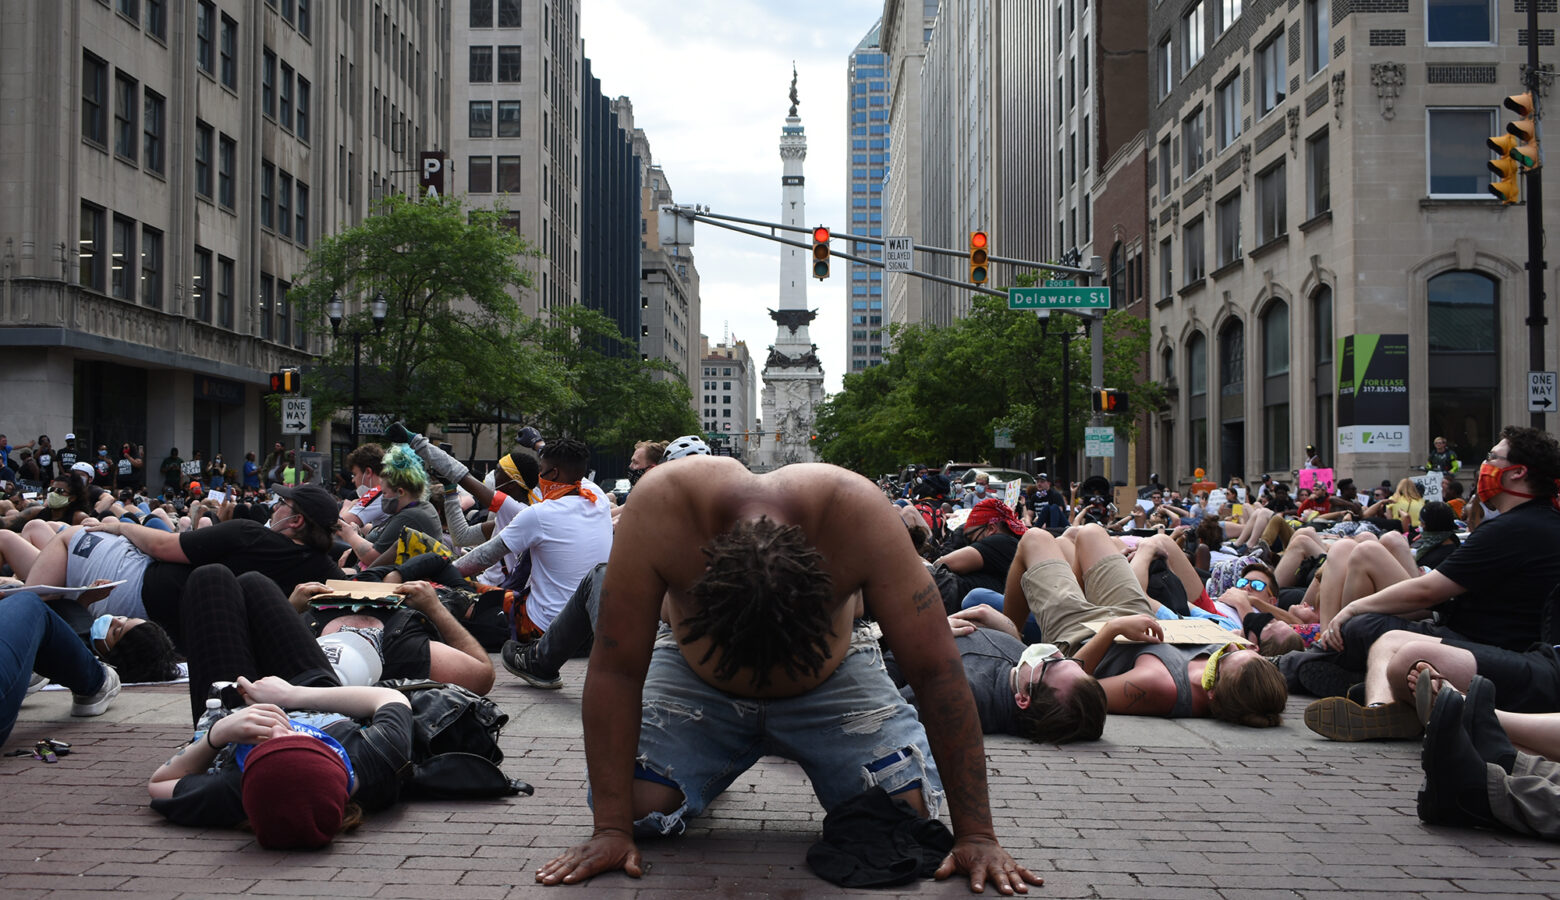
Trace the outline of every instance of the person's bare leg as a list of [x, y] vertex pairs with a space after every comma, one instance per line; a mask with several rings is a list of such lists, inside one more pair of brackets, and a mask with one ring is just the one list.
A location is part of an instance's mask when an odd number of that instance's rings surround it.
[[48, 585], [67, 586], [65, 581], [67, 572], [68, 551], [71, 538], [80, 531], [82, 526], [73, 526], [61, 530], [54, 540], [38, 554], [24, 580], [28, 585]]
[[1280, 587], [1294, 587], [1295, 577], [1301, 564], [1308, 558], [1322, 555], [1325, 551], [1314, 535], [1314, 531], [1307, 535], [1304, 528], [1294, 534], [1287, 545], [1275, 569], [1275, 577]]
[[1530, 714], [1501, 711], [1497, 710], [1497, 716], [1509, 739], [1516, 748], [1529, 754], [1542, 756], [1551, 760], [1560, 760], [1560, 713], [1536, 713]]
[[1028, 529], [1021, 538], [1005, 584], [1003, 612], [1013, 622], [1016, 629], [1021, 634], [1031, 610], [1022, 586], [1022, 577], [1027, 570], [1042, 560], [1051, 559], [1069, 562], [1060, 547], [1060, 541], [1043, 529]]
[[1345, 606], [1360, 598], [1371, 595], [1384, 588], [1405, 580], [1409, 577], [1399, 562], [1378, 540], [1358, 541], [1348, 561], [1342, 594], [1342, 601]]
[[57, 531], [54, 524], [40, 519], [34, 519], [27, 522], [21, 530], [20, 534], [34, 547], [40, 550], [56, 536]]
[[1058, 539], [1056, 544], [1057, 548], [1073, 570], [1075, 575], [1081, 583], [1081, 577], [1077, 571], [1077, 565], [1076, 528], [1068, 528]]
[[1472, 652], [1445, 644], [1438, 638], [1407, 632], [1389, 632], [1383, 636], [1412, 635], [1406, 639], [1399, 639], [1386, 668], [1385, 674], [1393, 700], [1412, 704], [1414, 700], [1414, 687], [1418, 678], [1410, 679], [1410, 672], [1415, 664], [1422, 660], [1429, 663], [1447, 683], [1460, 690], [1466, 690], [1473, 675], [1477, 674], [1477, 662]]
[[1339, 541], [1330, 549], [1326, 564], [1321, 574], [1318, 611], [1320, 616], [1320, 621], [1324, 629], [1328, 627], [1332, 619], [1343, 606], [1343, 594], [1350, 556], [1359, 545], [1352, 541]]
[[[1121, 555], [1119, 546], [1113, 537], [1101, 525], [1088, 525], [1068, 530], [1077, 532], [1074, 542], [1077, 548], [1077, 555], [1075, 563], [1075, 571], [1086, 573], [1102, 560], [1108, 557]], [[1083, 580], [1080, 575], [1079, 580], [1080, 586]]]
[[[1203, 580], [1179, 546], [1170, 537], [1163, 535], [1156, 535], [1145, 540], [1156, 557], [1164, 558], [1171, 571], [1183, 585], [1188, 603], [1192, 603], [1200, 597], [1205, 588]], [[1153, 558], [1143, 562], [1140, 572], [1137, 557], [1142, 556], [1144, 544], [1140, 543], [1138, 552], [1133, 561], [1134, 573], [1138, 574], [1140, 585], [1147, 591], [1147, 569]]]
[[1404, 534], [1400, 532], [1388, 532], [1379, 538], [1379, 545], [1388, 552], [1398, 562], [1407, 577], [1416, 577], [1422, 574], [1418, 565], [1415, 561], [1412, 547]]
[[21, 534], [12, 531], [0, 530], [0, 563], [9, 564], [16, 576], [25, 582], [41, 551]]

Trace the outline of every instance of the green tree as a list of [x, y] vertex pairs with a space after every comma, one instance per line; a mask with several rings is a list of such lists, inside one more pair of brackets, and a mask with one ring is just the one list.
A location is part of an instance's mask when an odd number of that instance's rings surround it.
[[[351, 404], [353, 345], [346, 335], [354, 329], [362, 334], [362, 410], [392, 414], [419, 429], [430, 423], [489, 418], [498, 409], [513, 409], [520, 397], [528, 408], [546, 408], [568, 396], [561, 367], [542, 353], [536, 323], [523, 322], [514, 293], [533, 284], [531, 275], [516, 260], [537, 253], [500, 221], [499, 211], [465, 208], [459, 198], [414, 199], [392, 194], [359, 225], [320, 239], [311, 252], [309, 265], [289, 294], [305, 327], [315, 335], [330, 335], [325, 306], [337, 294], [348, 304], [341, 336], [318, 361], [318, 375], [307, 384], [317, 421]], [[382, 329], [374, 330], [368, 302], [381, 291], [389, 305]]]

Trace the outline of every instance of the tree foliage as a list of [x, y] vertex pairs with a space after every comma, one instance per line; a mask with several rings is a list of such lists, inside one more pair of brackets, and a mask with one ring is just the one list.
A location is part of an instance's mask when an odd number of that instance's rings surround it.
[[[501, 211], [466, 208], [459, 198], [416, 199], [392, 195], [359, 225], [320, 239], [310, 254], [310, 263], [289, 294], [306, 329], [322, 340], [332, 334], [326, 304], [337, 294], [347, 302], [340, 334], [305, 381], [318, 424], [352, 403], [353, 331], [361, 335], [361, 410], [393, 415], [417, 429], [432, 423], [514, 421], [537, 425], [547, 434], [580, 437], [594, 446], [613, 447], [648, 435], [679, 434], [698, 430], [686, 380], [657, 378], [671, 366], [643, 361], [609, 318], [578, 306], [557, 311], [544, 321], [524, 317], [515, 296], [534, 282], [520, 262], [539, 253], [500, 221]], [[389, 306], [381, 329], [373, 328], [369, 302], [381, 291]]]
[[[1002, 452], [994, 447], [994, 428], [1010, 429], [1016, 446], [1063, 453], [1062, 399], [1066, 391], [1071, 401], [1067, 448], [1079, 448], [1090, 416], [1090, 341], [1081, 339], [1070, 342], [1070, 380], [1063, 382], [1063, 331], [1082, 332], [1083, 322], [1073, 315], [1053, 315], [1046, 326], [1032, 312], [1008, 310], [1002, 298], [982, 297], [974, 301], [970, 315], [945, 328], [922, 324], [892, 329], [892, 348], [882, 365], [844, 376], [844, 390], [826, 400], [819, 414], [820, 457], [870, 476], [893, 471], [912, 461], [969, 460], [998, 457]], [[1156, 409], [1164, 400], [1159, 384], [1139, 382], [1139, 365], [1150, 344], [1147, 322], [1115, 309], [1104, 318], [1106, 386], [1129, 388], [1132, 410]], [[1136, 430], [1135, 417], [1113, 416], [1113, 423], [1130, 438]]]

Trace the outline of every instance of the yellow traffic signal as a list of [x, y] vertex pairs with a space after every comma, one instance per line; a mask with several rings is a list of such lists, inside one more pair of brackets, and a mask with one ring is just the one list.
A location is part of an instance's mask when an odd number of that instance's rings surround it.
[[269, 386], [271, 392], [288, 393], [295, 393], [301, 390], [301, 382], [300, 373], [295, 369], [289, 369], [269, 374]]
[[829, 243], [831, 235], [828, 227], [820, 226], [813, 230], [812, 267], [812, 273], [814, 277], [820, 280], [828, 278], [830, 269], [830, 254]]
[[[1503, 204], [1510, 205], [1519, 202], [1520, 196], [1518, 181], [1519, 164], [1511, 155], [1507, 154], [1487, 162], [1487, 167], [1497, 178], [1487, 187], [1491, 193], [1501, 199]], [[1510, 134], [1501, 138], [1514, 141]]]
[[969, 280], [975, 284], [983, 284], [987, 282], [989, 274], [989, 239], [986, 231], [975, 231], [970, 233], [969, 242], [970, 246], [969, 263]]
[[1113, 413], [1124, 413], [1127, 409], [1128, 396], [1126, 392], [1114, 389], [1101, 389], [1092, 393], [1091, 398], [1091, 405], [1094, 412]]

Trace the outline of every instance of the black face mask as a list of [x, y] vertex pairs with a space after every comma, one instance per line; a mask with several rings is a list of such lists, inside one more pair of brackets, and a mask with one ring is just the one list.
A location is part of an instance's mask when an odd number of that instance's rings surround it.
[[640, 478], [644, 475], [647, 469], [641, 469], [629, 468], [627, 471], [627, 478], [631, 486], [635, 485]]

